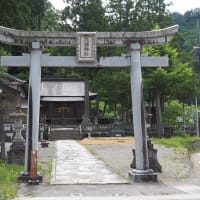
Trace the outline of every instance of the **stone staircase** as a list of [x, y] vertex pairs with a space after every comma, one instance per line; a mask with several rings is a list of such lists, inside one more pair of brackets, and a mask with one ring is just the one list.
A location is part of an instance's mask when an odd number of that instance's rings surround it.
[[51, 128], [51, 133], [49, 139], [49, 140], [53, 141], [58, 140], [63, 140], [72, 139], [79, 140], [80, 138], [80, 132], [78, 128], [77, 127], [69, 128], [59, 128], [53, 127], [55, 128]]

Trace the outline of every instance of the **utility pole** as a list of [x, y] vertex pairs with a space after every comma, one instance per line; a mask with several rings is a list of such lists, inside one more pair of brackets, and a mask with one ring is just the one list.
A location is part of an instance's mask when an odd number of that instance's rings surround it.
[[[197, 18], [197, 23], [196, 21], [197, 27], [197, 42], [196, 40], [197, 46], [194, 46], [194, 50], [195, 49], [198, 60], [197, 62], [199, 67], [200, 65], [200, 31], [199, 22], [199, 18]], [[199, 97], [195, 96], [195, 104], [196, 120], [196, 133], [198, 137], [200, 136], [199, 129], [199, 121], [198, 106], [198, 98]], [[197, 69], [197, 73], [198, 71], [200, 69]]]

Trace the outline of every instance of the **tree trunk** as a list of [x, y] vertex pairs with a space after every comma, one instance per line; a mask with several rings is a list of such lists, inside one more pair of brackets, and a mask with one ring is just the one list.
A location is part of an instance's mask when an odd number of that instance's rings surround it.
[[103, 116], [104, 116], [106, 111], [107, 105], [107, 100], [104, 101]]
[[162, 122], [161, 106], [160, 99], [160, 93], [157, 89], [156, 94], [156, 117], [157, 131], [158, 138], [159, 136], [160, 138], [164, 136], [164, 130]]
[[182, 109], [183, 115], [182, 113], [183, 117], [183, 128], [182, 128], [184, 132], [185, 130], [185, 108], [184, 99], [182, 105]]

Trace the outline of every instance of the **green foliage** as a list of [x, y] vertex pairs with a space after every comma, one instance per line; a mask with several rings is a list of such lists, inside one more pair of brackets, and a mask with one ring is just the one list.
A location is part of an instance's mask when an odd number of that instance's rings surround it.
[[12, 0], [7, 1], [5, 0], [1, 0], [0, 3], [0, 25], [5, 27], [14, 28], [22, 30], [51, 30], [55, 28], [56, 26], [58, 29], [57, 22], [59, 21], [58, 14], [52, 7], [50, 3], [46, 0], [22, 0], [18, 1]]
[[164, 0], [158, 0], [160, 1], [155, 0], [151, 1], [147, 0], [139, 0], [137, 1], [136, 1], [133, 13], [134, 17], [135, 20], [132, 21], [131, 26], [133, 27], [132, 30], [140, 31], [143, 30], [151, 30], [155, 27], [156, 23], [161, 28], [169, 26], [173, 24], [173, 20], [172, 17], [170, 17], [167, 11], [168, 4], [165, 3]]
[[178, 123], [177, 118], [178, 117], [183, 115], [182, 105], [176, 100], [171, 100], [173, 101], [169, 101], [164, 104], [163, 121], [163, 123], [173, 125]]
[[133, 14], [134, 4], [132, 0], [122, 0], [124, 1], [118, 0], [110, 0], [107, 6], [107, 12], [109, 24], [110, 24], [110, 28], [114, 31], [119, 31], [130, 30], [130, 27], [131, 21], [135, 20], [132, 18], [134, 17]]
[[18, 176], [21, 170], [22, 172], [22, 166], [17, 165], [13, 164], [8, 164], [4, 161], [0, 160], [0, 200], [6, 200], [10, 199], [14, 197], [16, 193], [17, 185], [16, 178], [17, 180], [17, 174]]
[[48, 28], [51, 28], [47, 30], [51, 30], [55, 27], [58, 27], [56, 23], [59, 21], [58, 15], [47, 0], [22, 0], [18, 1], [12, 0], [7, 1], [5, 0], [1, 0], [0, 3], [0, 25], [5, 27], [14, 28], [22, 30], [43, 30]]
[[28, 21], [30, 18], [30, 1], [28, 2], [25, 0], [18, 1], [12, 0], [6, 1], [8, 0], [1, 0], [0, 3], [0, 25], [12, 28], [25, 29], [25, 30], [27, 29]]
[[144, 75], [144, 86], [147, 91], [147, 93], [151, 92], [155, 93], [155, 91], [160, 91], [161, 95], [167, 97], [167, 99], [171, 99], [188, 100], [192, 98], [198, 94], [198, 87], [193, 87], [199, 85], [199, 80], [193, 69], [192, 69], [188, 63], [182, 61], [181, 52], [178, 52], [177, 48], [173, 47], [173, 42], [165, 45], [156, 47], [145, 47], [143, 52], [147, 53], [150, 55], [161, 55], [159, 56], [168, 55], [169, 57], [169, 68], [163, 68], [149, 69], [145, 70]]
[[[187, 124], [193, 124], [194, 122], [194, 117], [195, 119], [194, 113], [195, 115], [194, 111], [195, 109], [193, 105], [189, 105], [181, 103], [177, 100], [170, 100], [164, 104], [163, 119], [164, 124], [177, 125], [178, 123], [177, 117], [182, 117], [186, 125]], [[183, 109], [184, 107], [184, 111]]]
[[[7, 71], [7, 67], [0, 67], [0, 81], [4, 81], [2, 82], [6, 81], [6, 74], [5, 74]], [[0, 56], [4, 56], [8, 55], [8, 51], [7, 53], [1, 46], [0, 49]]]
[[159, 90], [159, 91], [163, 93], [161, 94], [166, 94], [166, 93], [169, 89], [169, 81], [168, 74], [166, 70], [160, 67], [153, 70], [152, 71], [152, 72], [147, 74], [144, 81], [144, 86], [150, 90], [154, 91]]
[[160, 138], [153, 138], [153, 143], [160, 144], [164, 145], [168, 147], [172, 147], [176, 150], [180, 152], [184, 152], [185, 149], [188, 149], [191, 153], [194, 149], [191, 144], [192, 141], [199, 141], [199, 137], [194, 137], [188, 136], [186, 133], [183, 138], [183, 136], [176, 136], [169, 138], [164, 138], [158, 139]]
[[[12, 0], [7, 1], [5, 0], [0, 0], [0, 25], [5, 27], [18, 29], [21, 30], [58, 30], [60, 26], [59, 25], [59, 14], [55, 11], [50, 3], [46, 0], [22, 0], [18, 1]], [[1, 50], [6, 51], [13, 55], [20, 55], [27, 52], [29, 50], [25, 47], [19, 47], [7, 45], [0, 44], [0, 55], [3, 55]], [[18, 69], [20, 68], [9, 68], [8, 73], [9, 73], [23, 79], [28, 79], [28, 70], [24, 70], [24, 68]]]
[[175, 23], [179, 24], [180, 26], [180, 32], [183, 36], [185, 40], [184, 41], [182, 44], [184, 48], [184, 49], [189, 50], [193, 49], [193, 45], [194, 47], [199, 41], [198, 25], [197, 23], [200, 17], [200, 9], [198, 8], [196, 8], [196, 9], [185, 12], [183, 15], [179, 13], [173, 13], [171, 14], [174, 19]]
[[183, 130], [181, 129], [177, 129], [174, 134], [176, 136], [181, 137], [185, 137], [183, 138], [189, 137], [189, 134]]
[[130, 84], [130, 80], [129, 71], [124, 69], [119, 69], [115, 70], [111, 69], [103, 69], [98, 71], [92, 83], [92, 87], [94, 91], [98, 92], [99, 96], [100, 96], [102, 101], [106, 101], [111, 109], [115, 112], [116, 115], [120, 115], [118, 114], [122, 112], [122, 110], [128, 111], [131, 107]]
[[38, 21], [39, 25], [37, 26], [39, 26], [38, 30], [52, 31], [59, 30], [60, 28], [60, 26], [58, 22], [59, 22], [60, 18], [60, 13], [53, 9], [52, 5], [48, 2], [45, 1], [42, 9], [43, 9], [42, 13], [43, 12], [42, 16], [39, 15], [38, 17], [40, 17], [39, 22]]
[[105, 31], [107, 24], [106, 18], [105, 15], [105, 9], [103, 8], [101, 0], [65, 0], [68, 4], [62, 12], [62, 21], [65, 25], [63, 26], [66, 26], [74, 30], [87, 31]]
[[199, 82], [196, 76], [196, 75], [191, 67], [189, 67], [187, 63], [185, 64], [177, 63], [177, 67], [175, 67], [174, 66], [173, 71], [170, 72], [169, 76], [171, 83], [170, 87], [171, 89], [171, 96], [181, 100], [188, 100], [192, 98], [194, 98], [195, 94], [196, 96], [198, 92], [197, 90], [197, 87], [193, 87], [199, 85]]
[[173, 21], [171, 16], [167, 13], [167, 9], [168, 5], [162, 0], [157, 1], [141, 0], [136, 1], [130, 0], [122, 0], [124, 1], [118, 0], [109, 0], [106, 8], [107, 12], [108, 20], [111, 27], [110, 28], [115, 31], [124, 31], [124, 30], [128, 31], [132, 30], [133, 31], [137, 31], [152, 30], [156, 24], [160, 27], [162, 28], [173, 24]]

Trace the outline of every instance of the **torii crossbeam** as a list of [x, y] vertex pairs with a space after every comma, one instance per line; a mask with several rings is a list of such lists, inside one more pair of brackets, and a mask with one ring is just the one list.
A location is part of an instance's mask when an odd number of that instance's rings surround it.
[[[0, 42], [12, 45], [25, 46], [29, 46], [31, 50], [30, 54], [25, 54], [22, 56], [5, 56], [1, 57], [1, 65], [13, 67], [16, 66], [30, 66], [28, 120], [28, 124], [27, 139], [31, 134], [31, 153], [28, 152], [28, 138], [26, 144], [25, 168], [24, 173], [30, 176], [30, 180], [37, 180], [37, 162], [30, 163], [37, 157], [38, 144], [39, 124], [40, 98], [41, 66], [76, 67], [131, 67], [131, 85], [133, 118], [135, 142], [136, 165], [136, 169], [132, 170], [130, 175], [134, 181], [144, 181], [157, 179], [157, 175], [149, 167], [147, 143], [147, 135], [145, 125], [144, 107], [142, 83], [142, 79], [141, 66], [151, 67], [156, 66], [168, 66], [168, 57], [153, 57], [141, 56], [141, 45], [157, 45], [169, 42], [171, 35], [175, 34], [178, 30], [178, 25], [159, 30], [142, 32], [78, 32], [80, 33], [58, 32], [28, 31], [24, 31], [0, 27]], [[125, 46], [129, 48], [130, 52], [130, 56], [112, 57], [103, 57], [98, 60], [96, 58], [96, 48], [101, 46]], [[42, 48], [49, 46], [72, 46], [77, 47], [77, 56], [50, 56], [42, 53]]]

